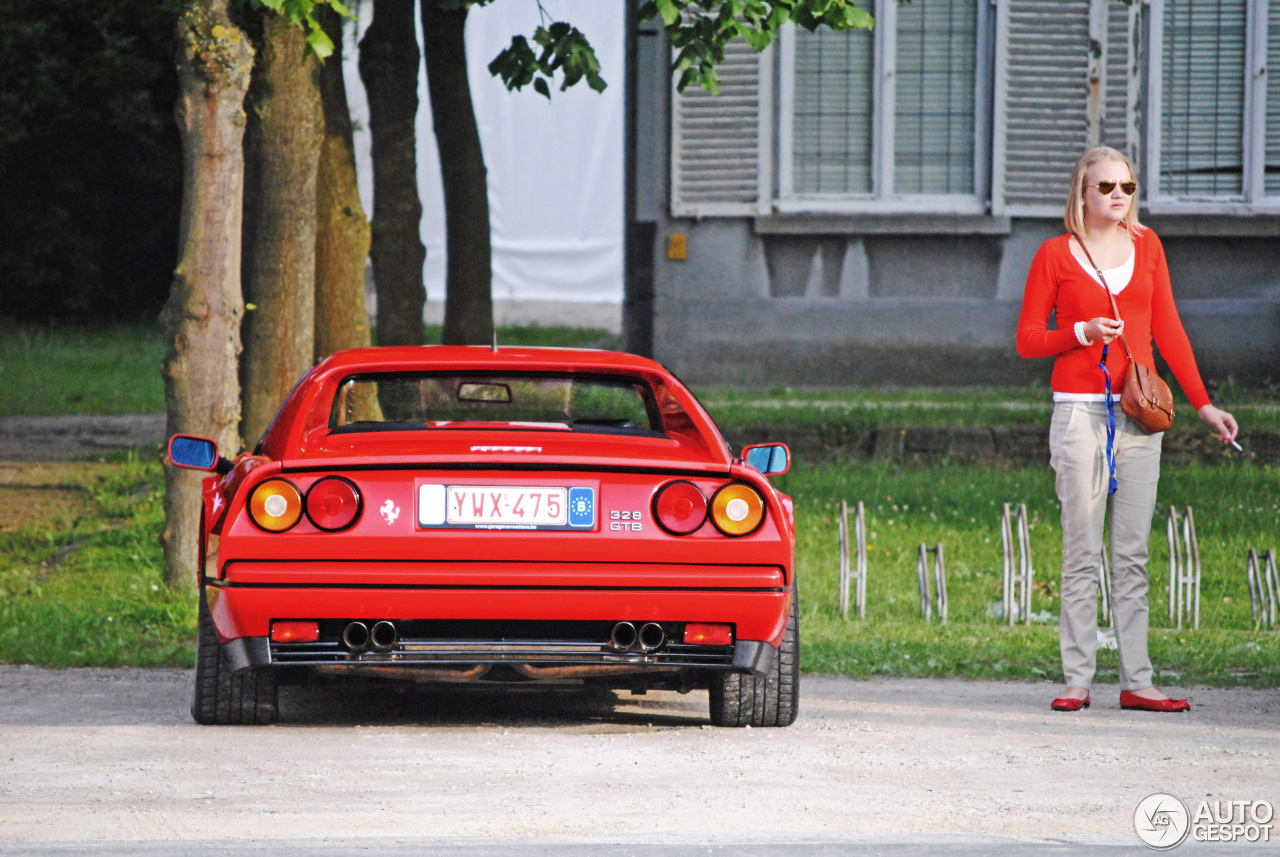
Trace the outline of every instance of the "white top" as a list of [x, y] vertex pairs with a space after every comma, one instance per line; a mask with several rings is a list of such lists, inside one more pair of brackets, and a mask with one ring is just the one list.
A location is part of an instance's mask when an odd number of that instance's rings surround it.
[[[1119, 266], [1102, 272], [1106, 280], [1107, 286], [1113, 294], [1118, 294], [1123, 291], [1132, 277], [1135, 265], [1136, 251], [1132, 246], [1126, 261]], [[1088, 275], [1101, 285], [1102, 281], [1094, 269], [1076, 259], [1077, 262]]]
[[[1112, 294], [1120, 294], [1130, 281], [1134, 272], [1136, 251], [1132, 246], [1127, 259], [1122, 265], [1102, 272], [1108, 288]], [[1068, 393], [1053, 391], [1053, 402], [1105, 402], [1105, 394]], [[1096, 282], [1102, 286], [1102, 281], [1094, 269], [1076, 259], [1081, 268]], [[1119, 397], [1118, 386], [1120, 379], [1113, 379], [1113, 396]]]

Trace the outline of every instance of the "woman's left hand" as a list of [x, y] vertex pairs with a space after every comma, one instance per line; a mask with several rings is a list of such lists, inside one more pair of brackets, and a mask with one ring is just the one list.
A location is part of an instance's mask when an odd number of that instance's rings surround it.
[[1216, 437], [1224, 443], [1229, 443], [1234, 439], [1238, 431], [1238, 425], [1232, 414], [1211, 404], [1207, 404], [1197, 410], [1199, 417], [1213, 429]]

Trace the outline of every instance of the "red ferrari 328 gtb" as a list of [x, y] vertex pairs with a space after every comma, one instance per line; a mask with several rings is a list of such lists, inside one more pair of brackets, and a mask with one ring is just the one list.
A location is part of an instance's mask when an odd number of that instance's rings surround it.
[[226, 461], [208, 439], [175, 434], [168, 451], [174, 465], [217, 472], [204, 479], [197, 670], [192, 712], [198, 723], [265, 724], [276, 720], [278, 681], [301, 670], [442, 682], [584, 682], [622, 688], [709, 689], [711, 721], [722, 726], [786, 726], [797, 714], [799, 668], [793, 506], [765, 477], [789, 468], [789, 450], [779, 443], [746, 447], [736, 459], [707, 413], [675, 377], [651, 360], [619, 353], [534, 348], [392, 347], [348, 350], [321, 361], [296, 385], [254, 451]]

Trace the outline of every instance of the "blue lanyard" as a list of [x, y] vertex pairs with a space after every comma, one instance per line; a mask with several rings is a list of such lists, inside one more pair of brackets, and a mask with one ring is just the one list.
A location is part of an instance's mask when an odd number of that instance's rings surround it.
[[1114, 451], [1116, 428], [1112, 387], [1112, 379], [1106, 364], [1107, 355], [1109, 346], [1104, 344], [1101, 361], [1099, 365], [1105, 377], [1105, 399], [1108, 419], [1107, 442], [1106, 452], [1110, 478], [1108, 494], [1114, 494], [1117, 489], [1116, 468], [1116, 459]]

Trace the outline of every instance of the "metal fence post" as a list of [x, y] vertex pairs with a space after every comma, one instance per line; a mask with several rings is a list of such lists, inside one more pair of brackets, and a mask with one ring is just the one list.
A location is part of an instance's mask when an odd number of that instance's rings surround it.
[[1012, 625], [1016, 618], [1012, 614], [1014, 610], [1014, 602], [1012, 598], [1014, 578], [1013, 539], [1009, 504], [1004, 502], [1001, 523], [1002, 551], [1003, 560], [1002, 577], [1003, 608], [1002, 620]]
[[[936, 597], [936, 612], [941, 623], [947, 623], [947, 602], [944, 557], [942, 543], [938, 543], [934, 548], [928, 548], [924, 542], [919, 544], [917, 560], [917, 573], [922, 615], [926, 621], [931, 621], [934, 601]], [[934, 554], [932, 574], [933, 582], [933, 591], [930, 590], [930, 576], [927, 557], [930, 553]]]
[[1200, 589], [1200, 563], [1192, 509], [1188, 506], [1181, 515], [1172, 505], [1169, 510], [1166, 529], [1169, 552], [1169, 619], [1176, 622], [1176, 629], [1182, 629], [1184, 620], [1191, 624], [1192, 629], [1198, 629], [1199, 623]]
[[842, 500], [839, 505], [838, 529], [839, 545], [839, 577], [838, 602], [842, 618], [847, 621], [848, 617], [849, 587], [849, 547], [847, 517], [848, 511], [847, 502]]
[[947, 590], [946, 584], [943, 545], [940, 541], [934, 549], [934, 567], [935, 589], [937, 604], [937, 610], [941, 623], [946, 624], [948, 617]]
[[862, 501], [857, 501], [856, 508], [854, 530], [857, 550], [855, 576], [856, 587], [855, 594], [855, 606], [859, 620], [865, 620], [867, 601], [868, 554], [864, 505]]
[[926, 622], [931, 621], [931, 594], [926, 562], [927, 550], [926, 546], [923, 542], [919, 544], [917, 563], [917, 573], [921, 613]]
[[858, 500], [855, 508], [852, 532], [852, 547], [856, 552], [856, 558], [851, 558], [851, 544], [849, 520], [850, 512], [847, 501], [841, 501], [839, 508], [838, 530], [839, 538], [839, 606], [843, 620], [848, 620], [851, 594], [853, 599], [855, 612], [860, 620], [865, 619], [867, 598], [866, 593], [866, 584], [868, 561], [864, 503]]
[[[1019, 504], [1016, 514], [1011, 513], [1010, 504], [1004, 503], [1001, 524], [1003, 554], [1003, 568], [1004, 590], [1003, 617], [1011, 626], [1021, 619], [1031, 625], [1031, 594], [1034, 574], [1031, 557], [1028, 520], [1025, 504]], [[1016, 530], [1016, 560], [1015, 555], [1015, 526]]]
[[1101, 554], [1101, 562], [1099, 569], [1098, 585], [1101, 614], [1101, 621], [1106, 624], [1110, 624], [1111, 579], [1108, 552], [1104, 543]]
[[1280, 581], [1277, 577], [1276, 562], [1274, 549], [1269, 549], [1262, 555], [1260, 563], [1256, 549], [1250, 548], [1247, 559], [1246, 575], [1251, 603], [1251, 613], [1255, 629], [1264, 630], [1274, 628], [1280, 620], [1280, 606], [1277, 602], [1277, 596], [1280, 592]]

